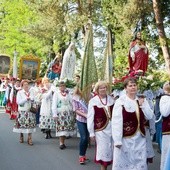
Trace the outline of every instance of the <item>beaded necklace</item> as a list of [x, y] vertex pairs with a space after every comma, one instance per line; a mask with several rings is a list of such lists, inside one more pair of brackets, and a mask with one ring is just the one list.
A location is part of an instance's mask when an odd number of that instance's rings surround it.
[[104, 103], [99, 95], [98, 96], [99, 98], [101, 103], [105, 106], [107, 105], [107, 95], [106, 98], [106, 103]]
[[61, 95], [65, 97], [66, 96], [66, 92], [61, 92]]

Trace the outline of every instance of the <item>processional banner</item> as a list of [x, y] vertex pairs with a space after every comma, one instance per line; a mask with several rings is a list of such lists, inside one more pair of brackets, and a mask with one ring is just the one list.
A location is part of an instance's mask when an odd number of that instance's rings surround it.
[[21, 57], [20, 62], [20, 77], [21, 81], [22, 79], [35, 80], [39, 78], [40, 64], [40, 58], [37, 57], [32, 55], [29, 55]]
[[90, 93], [92, 89], [92, 84], [97, 82], [98, 81], [97, 70], [95, 61], [93, 45], [93, 31], [91, 22], [90, 21], [87, 25], [86, 31], [85, 42], [85, 49], [83, 61], [81, 73], [81, 89], [83, 93], [84, 99], [85, 97], [86, 102], [88, 102], [90, 98]]
[[5, 54], [0, 54], [0, 75], [1, 77], [8, 76], [9, 73], [11, 68], [11, 61], [9, 56]]

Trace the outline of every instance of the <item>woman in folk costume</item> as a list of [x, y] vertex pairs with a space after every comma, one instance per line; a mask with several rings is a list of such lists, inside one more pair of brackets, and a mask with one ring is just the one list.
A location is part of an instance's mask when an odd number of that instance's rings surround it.
[[64, 149], [66, 148], [65, 143], [65, 137], [68, 136], [73, 135], [74, 133], [75, 117], [73, 112], [72, 101], [72, 96], [66, 90], [66, 86], [64, 82], [60, 82], [59, 85], [59, 90], [54, 93], [52, 103], [52, 109], [53, 117], [55, 118], [56, 122], [56, 136], [58, 136], [59, 137], [60, 149]]
[[42, 83], [40, 82], [43, 80], [39, 79], [38, 80], [37, 79], [32, 87], [31, 87], [29, 91], [30, 91], [30, 92], [34, 97], [34, 101], [37, 105], [38, 109], [37, 108], [36, 119], [36, 125], [39, 125], [40, 121], [39, 123], [40, 116], [40, 112], [41, 102], [41, 87]]
[[167, 153], [170, 147], [170, 82], [166, 82], [163, 87], [164, 93], [166, 94], [162, 95], [162, 96], [160, 100], [160, 112], [162, 116], [163, 121], [162, 122], [162, 144], [161, 161], [161, 168], [159, 169], [164, 170], [164, 166], [167, 155]]
[[145, 132], [145, 124], [146, 120], [149, 120], [153, 118], [153, 112], [150, 107], [146, 99], [142, 98], [138, 98], [136, 97], [137, 89], [137, 83], [135, 79], [133, 78], [127, 78], [124, 82], [124, 87], [127, 93], [119, 97], [116, 101], [113, 109], [112, 118], [112, 134], [114, 142], [114, 159], [113, 163], [112, 170], [133, 170], [131, 169], [138, 170], [147, 170], [147, 152]]
[[75, 69], [76, 59], [75, 51], [73, 50], [75, 50], [75, 46], [74, 43], [71, 43], [67, 49], [66, 50], [63, 57], [63, 61], [62, 66], [60, 78], [61, 82], [63, 80], [69, 79], [67, 80], [73, 80], [74, 73]]
[[1, 79], [0, 90], [0, 106], [4, 106], [5, 105], [4, 101], [6, 88], [7, 88], [7, 81], [3, 78]]
[[0, 106], [3, 106], [3, 100], [5, 93], [5, 86], [1, 79], [0, 80], [1, 81], [0, 88]]
[[87, 123], [88, 129], [90, 136], [91, 140], [96, 142], [96, 153], [95, 162], [101, 164], [101, 170], [106, 170], [108, 165], [112, 164], [113, 156], [113, 146], [111, 128], [111, 123], [112, 111], [114, 103], [114, 101], [112, 97], [108, 95], [107, 94], [107, 87], [108, 89], [107, 83], [103, 81], [98, 81], [100, 82], [96, 83], [95, 88], [97, 95], [92, 98], [89, 102], [88, 108]]
[[[147, 163], [153, 163], [153, 159], [155, 155], [152, 142], [152, 137], [155, 133], [156, 132], [155, 127], [155, 114], [152, 119], [146, 121], [145, 126], [146, 141], [147, 153]], [[148, 101], [150, 107], [154, 112], [153, 96], [153, 92], [152, 94], [151, 90], [148, 90], [144, 92], [144, 96], [139, 96], [137, 97], [141, 97], [145, 98], [145, 96], [147, 101]]]
[[20, 133], [20, 143], [22, 143], [24, 142], [24, 138], [23, 133], [28, 134], [28, 140], [27, 138], [28, 145], [33, 145], [32, 140], [32, 133], [36, 131], [36, 121], [35, 114], [31, 112], [30, 113], [31, 104], [31, 100], [33, 100], [34, 99], [32, 95], [30, 94], [29, 89], [29, 85], [27, 80], [23, 80], [21, 83], [22, 90], [18, 91], [17, 95], [18, 113], [15, 124], [14, 125], [13, 132]]
[[82, 94], [80, 90], [77, 86], [73, 94], [73, 110], [75, 111], [76, 115], [77, 126], [80, 134], [79, 152], [79, 162], [80, 164], [84, 164], [87, 159], [86, 157], [86, 153], [88, 145], [89, 135], [87, 127], [87, 105], [82, 96]]
[[45, 129], [46, 134], [45, 138], [47, 139], [52, 138], [51, 133], [51, 129], [55, 129], [55, 123], [54, 119], [52, 115], [52, 99], [53, 91], [52, 91], [50, 83], [48, 78], [44, 78], [42, 81], [43, 87], [41, 90], [41, 100], [40, 117], [40, 123], [39, 127], [42, 129]]
[[11, 105], [10, 98], [10, 94], [12, 87], [13, 82], [12, 84], [12, 82], [14, 81], [10, 82], [11, 80], [7, 78], [8, 83], [7, 86], [5, 93], [5, 97], [6, 105], [5, 107], [6, 113], [10, 115], [11, 117]]
[[20, 80], [18, 78], [15, 83], [12, 87], [10, 94], [11, 109], [11, 119], [15, 119], [17, 115], [18, 109], [18, 105], [16, 101], [16, 97], [19, 90], [21, 90], [20, 84]]

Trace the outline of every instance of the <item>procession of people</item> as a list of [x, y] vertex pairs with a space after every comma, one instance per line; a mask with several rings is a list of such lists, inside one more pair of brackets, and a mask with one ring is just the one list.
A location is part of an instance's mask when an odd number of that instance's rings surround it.
[[[45, 134], [45, 138], [48, 139], [52, 138], [51, 131], [56, 131], [56, 137], [59, 137], [59, 148], [63, 150], [67, 148], [65, 141], [67, 136], [74, 136], [76, 131], [75, 123], [76, 123], [80, 134], [79, 155], [78, 159], [80, 164], [85, 164], [88, 155], [87, 150], [89, 139], [95, 142], [96, 147], [95, 160], [96, 163], [101, 164], [101, 170], [106, 170], [108, 166], [112, 164], [112, 170], [131, 169], [135, 168], [137, 170], [147, 169], [148, 150], [153, 150], [151, 137], [149, 139], [151, 144], [148, 149], [148, 138], [146, 134], [147, 125], [145, 121], [154, 119], [154, 111], [150, 108], [149, 104], [145, 98], [141, 98], [137, 96], [137, 83], [135, 78], [129, 78], [125, 80], [124, 85], [126, 94], [119, 97], [117, 100], [107, 92], [108, 84], [104, 81], [97, 82], [95, 86], [95, 95], [91, 92], [91, 98], [88, 104], [83, 99], [83, 97], [80, 89], [77, 85], [72, 92], [67, 89], [65, 83], [61, 81], [58, 88], [51, 84], [48, 78], [44, 78], [37, 86], [35, 86], [27, 80], [22, 80], [18, 85], [19, 79], [6, 80], [11, 83], [7, 84], [9, 85], [17, 86], [19, 90], [15, 92], [16, 100], [11, 100], [13, 97], [9, 99], [10, 104], [5, 104], [7, 115], [8, 113], [11, 120], [12, 108], [17, 108], [15, 115], [13, 132], [19, 133], [19, 142], [24, 144], [27, 133], [27, 141], [28, 145], [32, 146], [34, 141], [32, 133], [36, 132], [36, 128], [40, 128]], [[162, 146], [161, 169], [162, 170], [168, 153], [169, 144], [168, 142], [169, 127], [168, 123], [169, 119], [169, 103], [165, 103], [168, 101], [170, 84], [164, 84], [165, 95], [161, 99], [160, 106], [161, 114], [165, 117], [163, 120], [163, 137]], [[32, 113], [30, 109], [34, 101], [40, 112], [39, 124], [36, 123], [36, 113]], [[10, 95], [11, 97], [14, 93], [12, 89]], [[7, 111], [11, 109], [11, 113]], [[6, 93], [10, 91], [6, 88], [7, 92]]]
[[[131, 76], [131, 73], [142, 69], [144, 75], [147, 70], [148, 62], [148, 51], [140, 37], [140, 33], [137, 33], [137, 36], [130, 48], [129, 55], [129, 62], [130, 68], [129, 75], [124, 81], [124, 93], [119, 96], [113, 95], [113, 92], [109, 93], [109, 83], [105, 80], [99, 80], [95, 83], [94, 90], [91, 83], [91, 92], [89, 95], [89, 101], [87, 102], [84, 97], [80, 87], [80, 76], [74, 74], [75, 65], [76, 59], [74, 50], [75, 46], [72, 42], [64, 54], [63, 66], [57, 57], [50, 64], [46, 74], [42, 79], [38, 79], [34, 82], [25, 79], [21, 80], [13, 77], [9, 78], [8, 77], [1, 79], [0, 98], [0, 102], [11, 120], [14, 120], [13, 132], [20, 134], [18, 140], [21, 144], [25, 142], [26, 134], [28, 146], [34, 146], [34, 134], [39, 127], [45, 134], [45, 139], [53, 138], [51, 132], [55, 130], [55, 136], [59, 138], [58, 147], [62, 150], [68, 150], [65, 141], [67, 137], [73, 136], [78, 132], [80, 135], [80, 139], [78, 155], [78, 160], [81, 165], [87, 164], [88, 156], [87, 148], [90, 141], [94, 142], [96, 149], [95, 154], [95, 163], [100, 164], [100, 170], [107, 170], [107, 166], [112, 166], [112, 170], [148, 170], [148, 163], [153, 163], [154, 159], [154, 152], [152, 142], [152, 137], [155, 132], [155, 110], [150, 106], [149, 101], [146, 97], [138, 95], [138, 86], [136, 77]], [[160, 112], [162, 116], [162, 127], [161, 164], [161, 170], [164, 170], [167, 165], [170, 147], [170, 105], [169, 101], [170, 95], [170, 83], [166, 82], [163, 87], [164, 93], [161, 97], [160, 102]], [[68, 89], [66, 85], [66, 80], [73, 80], [76, 86], [72, 89]], [[54, 84], [57, 78], [58, 84]]]

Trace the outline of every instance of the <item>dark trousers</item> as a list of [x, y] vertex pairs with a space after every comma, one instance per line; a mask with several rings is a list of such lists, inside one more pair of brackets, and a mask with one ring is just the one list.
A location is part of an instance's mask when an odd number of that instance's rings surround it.
[[36, 124], [37, 124], [41, 123], [39, 122], [40, 116], [40, 108], [39, 106], [38, 111], [36, 114]]
[[88, 146], [89, 133], [87, 129], [87, 123], [85, 123], [79, 122], [77, 119], [77, 125], [80, 135], [79, 151], [79, 153], [80, 156], [85, 156], [86, 155], [86, 151]]
[[157, 123], [156, 124], [156, 142], [158, 143], [158, 147], [160, 150], [161, 152], [162, 144], [162, 121], [161, 121]]

